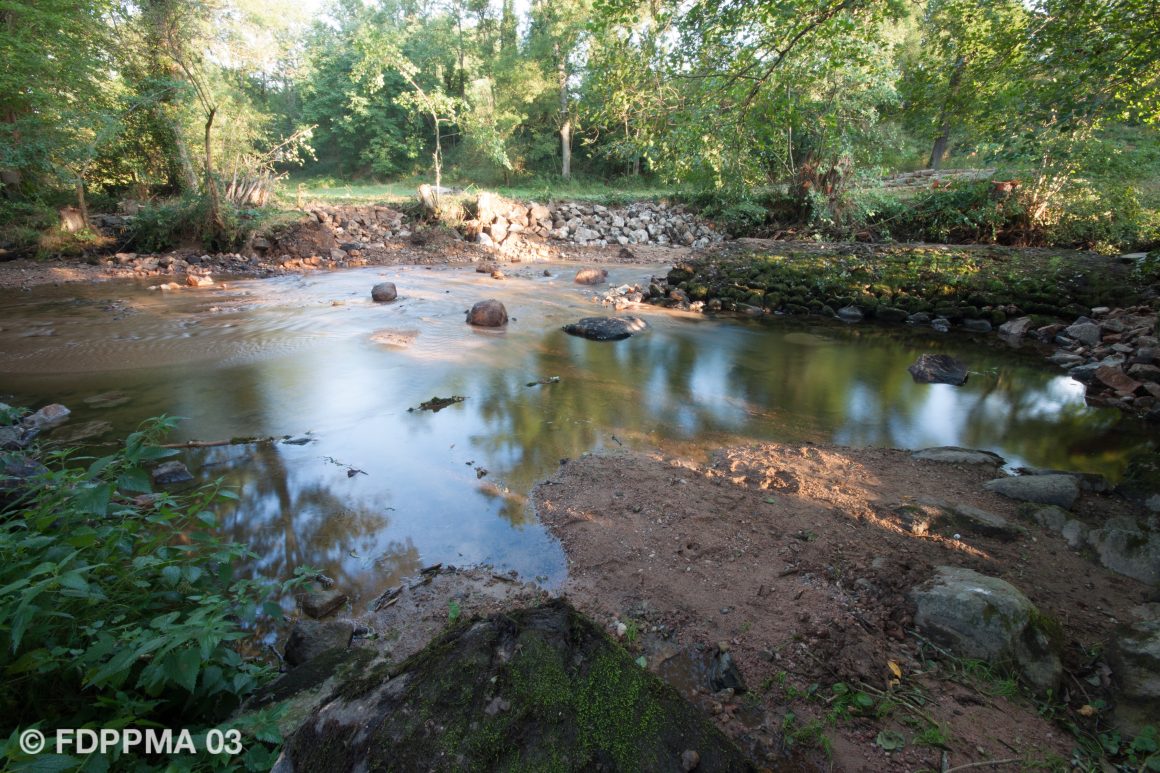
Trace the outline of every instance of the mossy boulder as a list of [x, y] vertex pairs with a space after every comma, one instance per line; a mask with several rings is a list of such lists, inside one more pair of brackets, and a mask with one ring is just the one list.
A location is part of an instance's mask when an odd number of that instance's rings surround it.
[[1058, 654], [1060, 633], [1059, 624], [1043, 614], [1015, 587], [1003, 580], [959, 567], [942, 566], [937, 568], [935, 577], [911, 592], [911, 600], [916, 604], [915, 625], [924, 634], [959, 657], [983, 660], [997, 667], [1011, 669], [1040, 694], [1056, 688], [1063, 671]]
[[710, 721], [669, 686], [637, 665], [629, 654], [565, 602], [558, 599], [546, 605], [459, 624], [398, 666], [339, 687], [324, 709], [313, 714], [287, 740], [275, 771], [420, 770], [617, 770], [682, 771], [685, 752], [696, 752], [702, 770], [754, 770], [750, 761]]

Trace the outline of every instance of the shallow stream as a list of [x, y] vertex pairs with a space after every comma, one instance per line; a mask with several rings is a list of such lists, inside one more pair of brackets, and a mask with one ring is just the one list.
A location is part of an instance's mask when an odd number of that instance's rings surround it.
[[[397, 579], [435, 562], [465, 565], [484, 562], [554, 586], [565, 576], [563, 553], [526, 505], [529, 489], [567, 458], [602, 449], [654, 449], [704, 460], [710, 451], [728, 444], [768, 440], [904, 447], [957, 445], [995, 450], [1013, 464], [1119, 474], [1131, 453], [1150, 442], [1142, 427], [1115, 411], [1085, 406], [1082, 387], [1031, 353], [1010, 351], [994, 337], [787, 319], [712, 319], [645, 307], [649, 330], [623, 342], [599, 343], [567, 336], [559, 328], [577, 317], [612, 313], [592, 300], [596, 290], [572, 284], [575, 266], [518, 267], [502, 282], [468, 268], [369, 269], [237, 282], [219, 288], [160, 292], [132, 282], [0, 292], [0, 400], [32, 407], [59, 401], [74, 410], [68, 427], [97, 419], [112, 422], [106, 441], [121, 437], [151, 415], [183, 416], [175, 441], [286, 435], [313, 440], [303, 445], [229, 446], [182, 452], [191, 470], [205, 481], [221, 476], [241, 497], [224, 516], [229, 534], [256, 550], [259, 573], [283, 578], [301, 564], [319, 567], [357, 597], [372, 598]], [[969, 363], [972, 377], [964, 387], [914, 384], [906, 367], [925, 350], [950, 352]], [[488, 296], [502, 300], [513, 319], [503, 332], [474, 330], [464, 323], [464, 310]], [[385, 279], [398, 284], [399, 301], [385, 305], [371, 303], [370, 286]], [[611, 268], [611, 284], [646, 281], [650, 267]], [[408, 411], [434, 396], [467, 398], [438, 412]]]

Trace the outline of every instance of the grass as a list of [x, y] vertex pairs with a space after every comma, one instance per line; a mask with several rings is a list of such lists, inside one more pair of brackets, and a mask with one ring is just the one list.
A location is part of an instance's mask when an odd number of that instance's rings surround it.
[[[510, 185], [481, 186], [468, 179], [449, 177], [442, 182], [446, 187], [459, 188], [470, 197], [482, 190], [490, 190], [510, 198], [528, 201], [575, 200], [612, 204], [664, 198], [674, 194], [676, 190], [640, 181], [608, 181], [586, 178], [576, 178], [569, 180], [546, 178], [523, 178]], [[395, 205], [414, 202], [418, 185], [431, 180], [423, 178], [413, 178], [384, 183], [348, 181], [325, 177], [303, 177], [284, 180], [278, 190], [278, 198], [287, 205], [296, 205], [300, 196], [303, 203], [348, 204], [382, 203]]]

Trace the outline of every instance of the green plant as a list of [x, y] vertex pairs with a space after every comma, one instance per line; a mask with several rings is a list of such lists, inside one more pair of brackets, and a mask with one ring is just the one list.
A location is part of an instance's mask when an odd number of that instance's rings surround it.
[[[236, 576], [239, 564], [254, 557], [245, 547], [219, 537], [211, 505], [233, 495], [212, 484], [185, 497], [153, 492], [147, 466], [174, 453], [156, 445], [175, 422], [164, 417], [150, 421], [128, 437], [122, 450], [97, 459], [74, 458], [69, 451], [44, 455], [45, 472], [14, 496], [0, 503], [0, 646], [7, 655], [0, 681], [0, 713], [8, 730], [37, 724], [48, 733], [57, 728], [146, 726], [208, 728], [220, 723], [274, 672], [269, 665], [242, 653], [260, 617], [281, 618], [281, 608], [275, 599], [308, 580], [309, 569], [280, 586]], [[251, 744], [249, 762], [266, 764], [266, 748]]]
[[943, 748], [947, 748], [949, 741], [949, 735], [944, 727], [936, 724], [927, 727], [912, 739], [913, 745], [922, 745]]
[[459, 618], [461, 614], [461, 608], [458, 602], [452, 599], [448, 603], [448, 620], [449, 624], [454, 624]]

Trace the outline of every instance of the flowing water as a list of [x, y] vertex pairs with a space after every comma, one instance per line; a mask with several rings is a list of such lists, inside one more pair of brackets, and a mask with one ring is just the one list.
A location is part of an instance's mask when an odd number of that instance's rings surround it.
[[[1030, 354], [1008, 351], [994, 339], [787, 319], [721, 320], [644, 308], [650, 329], [626, 341], [602, 344], [568, 336], [559, 328], [577, 317], [609, 313], [593, 301], [593, 290], [572, 284], [573, 267], [539, 265], [500, 282], [466, 268], [374, 269], [237, 282], [213, 290], [149, 291], [141, 284], [50, 287], [0, 293], [0, 400], [32, 407], [60, 401], [74, 410], [70, 425], [102, 419], [113, 425], [105, 440], [122, 436], [151, 415], [183, 416], [175, 440], [290, 435], [306, 444], [237, 445], [182, 452], [191, 470], [204, 481], [222, 477], [241, 497], [223, 516], [229, 535], [252, 546], [262, 575], [284, 577], [303, 564], [320, 568], [364, 601], [427, 563], [485, 563], [554, 585], [564, 577], [564, 555], [527, 506], [528, 491], [567, 458], [602, 449], [650, 448], [702, 458], [714, 447], [759, 440], [808, 441], [910, 448], [957, 445], [995, 450], [1014, 464], [1119, 474], [1129, 455], [1150, 442], [1143, 429], [1117, 412], [1086, 407], [1081, 386]], [[950, 351], [968, 362], [973, 373], [965, 387], [914, 384], [905, 368], [923, 351]], [[502, 300], [513, 319], [504, 331], [475, 330], [464, 324], [464, 310], [487, 296]], [[397, 282], [400, 300], [386, 306], [370, 302], [369, 287], [383, 279]], [[639, 282], [650, 275], [649, 267], [613, 267], [610, 282]], [[434, 396], [467, 398], [438, 412], [407, 410]]]

